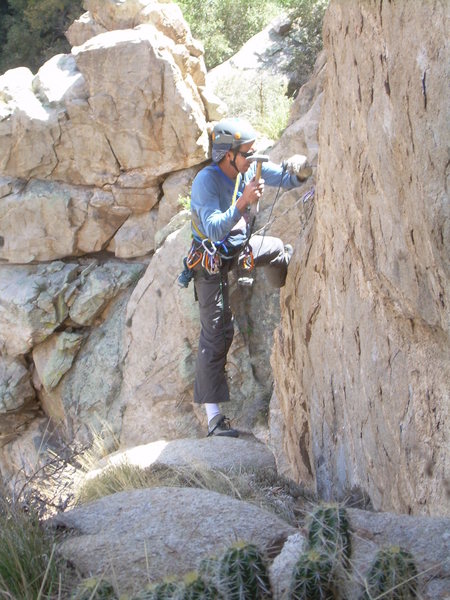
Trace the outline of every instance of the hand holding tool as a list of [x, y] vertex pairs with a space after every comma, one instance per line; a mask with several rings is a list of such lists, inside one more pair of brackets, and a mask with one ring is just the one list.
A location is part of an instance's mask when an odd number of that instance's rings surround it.
[[[255, 178], [256, 183], [261, 179], [262, 163], [270, 161], [268, 155], [254, 154], [246, 160], [250, 162], [257, 162], [256, 169]], [[251, 212], [259, 213], [259, 200], [258, 200], [254, 209], [252, 205]]]

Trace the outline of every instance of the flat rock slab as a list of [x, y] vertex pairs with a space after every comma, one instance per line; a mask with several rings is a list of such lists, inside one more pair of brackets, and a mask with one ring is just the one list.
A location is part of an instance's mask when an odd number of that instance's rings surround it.
[[160, 465], [186, 467], [197, 467], [224, 471], [237, 470], [247, 470], [276, 469], [275, 459], [269, 449], [263, 444], [254, 440], [219, 437], [198, 439], [180, 439], [172, 441], [158, 441], [114, 453], [101, 461], [99, 469], [89, 472], [89, 478], [96, 477], [109, 467], [125, 463], [131, 465], [140, 467], [144, 469], [156, 464]]
[[59, 552], [73, 563], [83, 575], [104, 574], [105, 578], [116, 581], [121, 594], [125, 591], [137, 591], [150, 581], [159, 580], [169, 575], [180, 575], [196, 568], [201, 558], [216, 555], [238, 540], [253, 542], [261, 548], [280, 548], [289, 535], [295, 534], [296, 530], [272, 514], [253, 505], [211, 491], [191, 488], [172, 488], [162, 487], [122, 492], [98, 500], [52, 519], [52, 524], [72, 530], [67, 539], [60, 544]]

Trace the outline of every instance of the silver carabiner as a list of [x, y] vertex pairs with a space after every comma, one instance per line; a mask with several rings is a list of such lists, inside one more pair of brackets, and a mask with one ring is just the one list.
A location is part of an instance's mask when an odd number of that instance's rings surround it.
[[[202, 240], [202, 245], [204, 249], [210, 256], [214, 256], [216, 254], [217, 250], [214, 244], [211, 240], [207, 239], [203, 239], [205, 240]], [[208, 241], [211, 245], [212, 249], [209, 249], [206, 244]]]

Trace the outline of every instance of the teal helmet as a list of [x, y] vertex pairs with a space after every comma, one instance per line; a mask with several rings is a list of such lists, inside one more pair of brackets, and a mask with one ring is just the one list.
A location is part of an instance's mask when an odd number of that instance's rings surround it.
[[257, 135], [250, 123], [244, 119], [240, 118], [227, 118], [218, 122], [214, 127], [212, 135], [212, 158], [214, 162], [218, 163], [225, 155], [227, 151], [239, 148], [241, 145], [252, 142], [256, 140]]

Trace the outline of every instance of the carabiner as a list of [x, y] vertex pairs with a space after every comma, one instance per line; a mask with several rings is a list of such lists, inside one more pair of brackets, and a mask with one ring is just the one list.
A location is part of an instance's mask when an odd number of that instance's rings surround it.
[[[210, 256], [214, 256], [215, 255], [217, 251], [216, 247], [212, 241], [208, 239], [204, 239], [202, 242], [202, 245], [204, 249]], [[209, 249], [207, 245], [207, 243], [210, 243], [212, 249]]]

